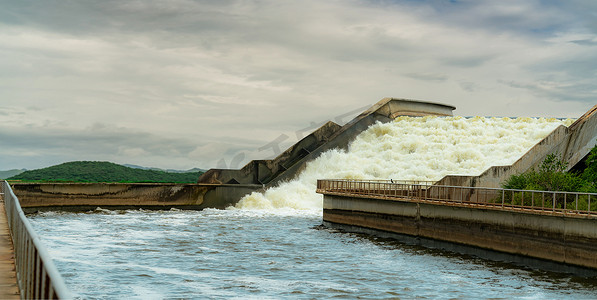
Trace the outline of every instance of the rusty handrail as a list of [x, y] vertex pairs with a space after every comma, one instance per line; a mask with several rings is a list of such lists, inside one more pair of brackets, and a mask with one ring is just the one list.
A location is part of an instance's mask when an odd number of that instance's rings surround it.
[[326, 194], [368, 196], [377, 198], [419, 201], [430, 201], [441, 202], [451, 205], [475, 205], [509, 210], [513, 209], [539, 211], [543, 213], [554, 213], [568, 215], [577, 215], [597, 217], [597, 209], [590, 209], [597, 198], [597, 193], [586, 193], [553, 191], [523, 190], [481, 187], [471, 187], [440, 185], [436, 185], [429, 181], [422, 182], [378, 180], [323, 179], [317, 181], [317, 193]]

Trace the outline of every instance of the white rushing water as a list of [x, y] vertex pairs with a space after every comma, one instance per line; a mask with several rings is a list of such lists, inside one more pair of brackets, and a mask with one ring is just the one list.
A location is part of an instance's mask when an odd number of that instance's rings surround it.
[[400, 117], [389, 123], [376, 123], [356, 137], [346, 150], [330, 150], [308, 163], [305, 169], [296, 179], [281, 184], [262, 193], [255, 192], [244, 197], [235, 207], [243, 209], [278, 209], [285, 208], [322, 210], [322, 196], [315, 193], [317, 179], [382, 179], [436, 181], [447, 175], [478, 175], [490, 167], [500, 165], [510, 165], [560, 125], [569, 126], [574, 120], [565, 120], [538, 118], [489, 118], [437, 117]]

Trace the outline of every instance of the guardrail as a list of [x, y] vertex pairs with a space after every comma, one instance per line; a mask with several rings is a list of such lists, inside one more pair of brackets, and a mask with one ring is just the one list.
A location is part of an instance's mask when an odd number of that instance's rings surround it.
[[65, 284], [60, 274], [55, 267], [51, 258], [27, 219], [21, 207], [18, 199], [13, 192], [9, 184], [5, 180], [1, 185], [4, 198], [5, 206], [9, 228], [12, 238], [14, 250], [16, 272], [20, 293], [22, 299], [67, 299], [71, 298], [70, 293]]
[[490, 207], [510, 210], [515, 209], [546, 213], [597, 217], [597, 193], [582, 193], [553, 191], [521, 190], [493, 188], [435, 185], [431, 182], [385, 181], [340, 180], [335, 179], [331, 180], [317, 180], [317, 193], [326, 194], [367, 196], [376, 198], [424, 201], [434, 201], [449, 205], [472, 205]]

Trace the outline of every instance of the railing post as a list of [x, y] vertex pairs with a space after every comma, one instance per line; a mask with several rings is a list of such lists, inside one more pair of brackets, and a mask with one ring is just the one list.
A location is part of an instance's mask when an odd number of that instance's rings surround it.
[[423, 187], [424, 186], [420, 185], [418, 187], [418, 197], [421, 201], [423, 198]]
[[516, 199], [516, 195], [517, 191], [513, 190], [512, 193], [512, 197], [510, 199], [510, 205], [509, 203], [507, 207], [511, 208], [514, 207], [514, 199]]
[[463, 193], [463, 189], [461, 186], [460, 191], [460, 202], [463, 203], [464, 201]]
[[33, 271], [34, 267], [33, 263], [34, 259], [33, 258], [34, 254], [33, 247], [33, 242], [30, 238], [27, 245], [29, 245], [27, 253], [27, 278], [28, 286], [27, 284], [28, 293], [27, 291], [28, 298], [32, 298], [33, 297], [32, 293], [34, 284], [33, 279]]
[[41, 299], [40, 290], [40, 275], [41, 263], [39, 255], [36, 255], [35, 262], [35, 271], [34, 278], [35, 284], [34, 289], [34, 293], [33, 295], [35, 299]]

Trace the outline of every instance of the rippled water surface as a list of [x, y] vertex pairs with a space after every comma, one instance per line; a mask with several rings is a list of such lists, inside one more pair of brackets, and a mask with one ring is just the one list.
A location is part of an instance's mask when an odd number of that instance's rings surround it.
[[318, 228], [322, 221], [320, 211], [259, 211], [237, 210], [173, 211], [113, 211], [97, 210], [89, 213], [40, 213], [29, 217], [54, 259], [68, 286], [78, 297], [88, 299], [107, 298], [111, 299], [216, 298], [303, 298], [308, 299], [335, 298], [355, 298], [374, 299], [397, 298], [447, 299], [458, 298], [597, 299], [597, 286], [593, 281], [568, 275], [544, 272], [447, 252], [406, 245], [394, 241]]

